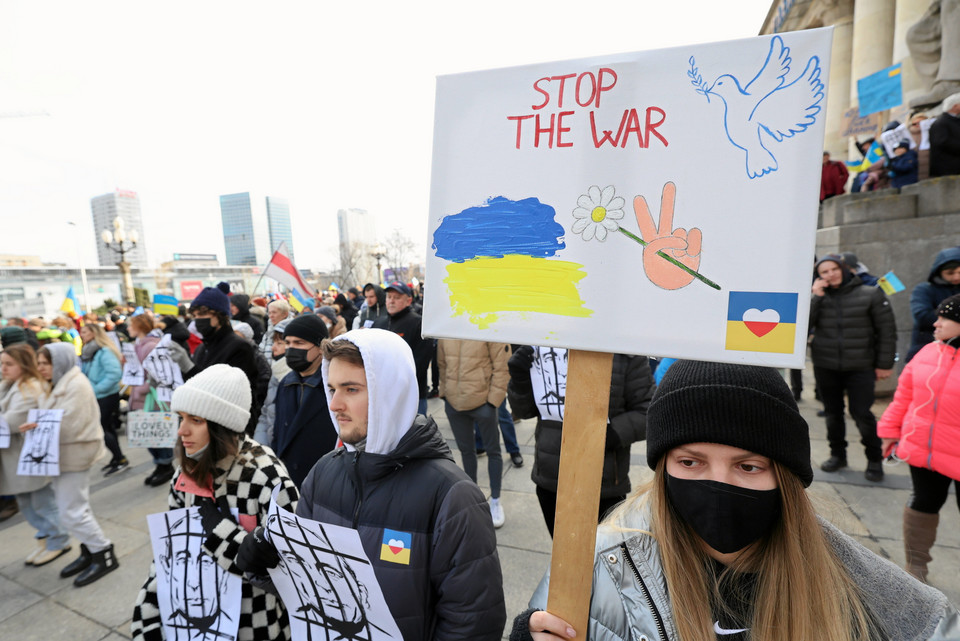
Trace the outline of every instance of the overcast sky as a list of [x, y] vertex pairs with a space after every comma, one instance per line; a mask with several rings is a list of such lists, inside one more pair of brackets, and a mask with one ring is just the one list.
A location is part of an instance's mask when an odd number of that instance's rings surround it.
[[[78, 250], [86, 267], [97, 263], [89, 198], [118, 188], [139, 192], [149, 260], [155, 266], [177, 252], [215, 253], [224, 261], [218, 195], [246, 191], [289, 199], [298, 267], [322, 270], [336, 266], [336, 211], [348, 207], [364, 208], [374, 214], [381, 239], [397, 228], [425, 248], [436, 75], [754, 36], [761, 26], [772, 0], [570, 1], [492, 0], [468, 3], [451, 1], [277, 2], [46, 2], [6, 0], [0, 6], [0, 254], [38, 254], [45, 260], [76, 265]], [[49, 116], [12, 117], [44, 110]]]

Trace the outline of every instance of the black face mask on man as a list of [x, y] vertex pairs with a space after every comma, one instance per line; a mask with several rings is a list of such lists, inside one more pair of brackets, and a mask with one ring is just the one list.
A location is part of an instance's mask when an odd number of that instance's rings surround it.
[[[285, 355], [286, 362], [289, 367], [296, 372], [302, 372], [309, 368], [314, 363], [308, 357], [309, 348], [307, 349], [287, 347]], [[321, 356], [318, 354], [318, 358]]]
[[200, 334], [203, 339], [209, 339], [216, 331], [218, 329], [212, 326], [210, 318], [196, 318], [194, 321], [195, 328]]
[[666, 473], [666, 487], [670, 502], [684, 520], [704, 542], [717, 551], [726, 554], [742, 550], [767, 534], [780, 517], [781, 504], [779, 487], [769, 490], [754, 490], [715, 481], [680, 479]]

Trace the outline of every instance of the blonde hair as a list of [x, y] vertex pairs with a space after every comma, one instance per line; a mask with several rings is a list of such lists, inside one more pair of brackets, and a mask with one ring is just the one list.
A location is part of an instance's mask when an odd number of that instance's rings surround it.
[[90, 330], [94, 337], [94, 342], [102, 348], [105, 348], [112, 352], [119, 362], [122, 362], [123, 358], [119, 349], [106, 333], [106, 332], [100, 325], [93, 323], [82, 326], [85, 328]]
[[651, 514], [651, 533], [658, 543], [679, 641], [715, 641], [713, 604], [723, 604], [720, 586], [740, 572], [757, 572], [754, 594], [747, 597], [753, 606], [749, 628], [752, 641], [794, 641], [801, 639], [824, 641], [863, 641], [882, 638], [881, 632], [864, 603], [860, 592], [827, 539], [811, 502], [799, 478], [782, 465], [772, 462], [782, 500], [781, 516], [770, 533], [732, 563], [715, 580], [712, 559], [703, 548], [702, 541], [674, 509], [666, 493], [665, 456], [657, 465], [654, 478], [638, 489], [608, 516], [606, 522], [616, 525], [627, 512], [649, 506]]

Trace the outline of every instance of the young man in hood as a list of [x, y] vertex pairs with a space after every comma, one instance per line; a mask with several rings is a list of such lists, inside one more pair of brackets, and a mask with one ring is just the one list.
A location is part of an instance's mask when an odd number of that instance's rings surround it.
[[[404, 639], [451, 639], [500, 640], [506, 619], [501, 572], [491, 514], [481, 491], [458, 466], [432, 418], [417, 414], [418, 386], [412, 354], [402, 338], [387, 330], [352, 331], [324, 344], [322, 371], [330, 413], [344, 445], [320, 459], [302, 486], [297, 512], [300, 517], [357, 529], [390, 610]], [[237, 562], [246, 571], [261, 576], [278, 562], [277, 552], [258, 530], [244, 541]]]
[[914, 322], [911, 339], [911, 344], [905, 361], [909, 362], [920, 349], [933, 341], [934, 324], [938, 318], [937, 309], [940, 303], [951, 296], [960, 293], [960, 247], [950, 247], [939, 252], [935, 257], [926, 282], [919, 283], [911, 293], [910, 304], [912, 317]]

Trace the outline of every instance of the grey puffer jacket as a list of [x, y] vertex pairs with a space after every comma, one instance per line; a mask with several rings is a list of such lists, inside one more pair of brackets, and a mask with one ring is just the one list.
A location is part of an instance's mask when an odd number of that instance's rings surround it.
[[[678, 638], [657, 543], [649, 531], [649, 513], [645, 510], [635, 510], [616, 528], [604, 524], [598, 531], [587, 639], [604, 641], [647, 639], [651, 641], [672, 641]], [[858, 586], [863, 591], [867, 605], [884, 627], [891, 641], [952, 640], [960, 638], [960, 615], [941, 592], [918, 581], [892, 563], [879, 557], [825, 521], [821, 520], [826, 537]], [[544, 610], [548, 599], [549, 571], [530, 601], [531, 608]], [[520, 641], [530, 638], [527, 627], [531, 610], [520, 615], [515, 622], [512, 640]]]
[[849, 371], [893, 368], [896, 351], [896, 324], [890, 304], [882, 290], [864, 285], [858, 276], [852, 275], [837, 288], [826, 288], [824, 296], [812, 296], [810, 311], [810, 329], [814, 334], [811, 350], [813, 366], [842, 371]]

